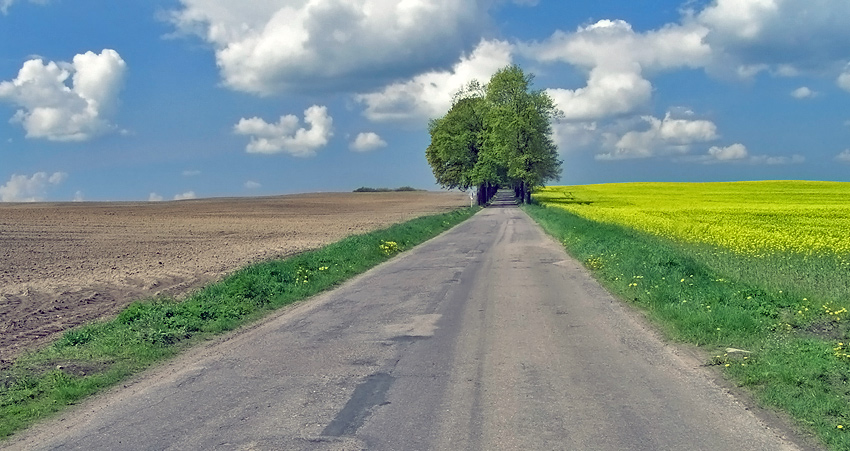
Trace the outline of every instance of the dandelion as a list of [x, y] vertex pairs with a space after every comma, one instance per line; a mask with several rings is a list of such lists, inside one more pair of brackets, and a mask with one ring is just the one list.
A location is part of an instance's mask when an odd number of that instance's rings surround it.
[[395, 253], [400, 251], [400, 249], [397, 242], [391, 241], [381, 241], [380, 248], [386, 255], [391, 255]]

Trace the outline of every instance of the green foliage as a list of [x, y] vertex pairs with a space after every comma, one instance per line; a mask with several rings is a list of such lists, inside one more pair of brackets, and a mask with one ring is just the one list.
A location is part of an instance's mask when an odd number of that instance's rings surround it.
[[513, 65], [502, 69], [492, 76], [488, 85], [483, 87], [474, 81], [457, 93], [451, 108], [445, 116], [431, 121], [429, 125], [431, 143], [426, 150], [426, 156], [438, 183], [445, 187], [465, 189], [488, 184], [515, 187], [523, 194], [560, 177], [561, 165], [552, 136], [551, 122], [559, 115], [552, 99], [543, 91], [531, 91], [532, 76], [525, 74], [519, 66]]
[[111, 321], [90, 324], [67, 332], [51, 346], [19, 358], [10, 368], [0, 371], [0, 438], [6, 437], [32, 423], [84, 398], [178, 352], [196, 342], [236, 328], [260, 317], [277, 308], [319, 293], [390, 258], [397, 253], [423, 242], [470, 217], [478, 210], [470, 208], [416, 219], [367, 234], [352, 236], [317, 250], [283, 260], [265, 262], [247, 267], [191, 295], [186, 300], [156, 299], [134, 302]]
[[494, 74], [486, 88], [486, 98], [490, 105], [484, 123], [484, 150], [506, 170], [507, 180], [512, 184], [520, 183], [529, 191], [559, 177], [561, 161], [557, 159], [557, 148], [552, 139], [551, 121], [555, 119], [558, 113], [553, 101], [544, 91], [531, 91], [533, 76], [525, 74], [519, 66], [514, 65], [505, 68]]
[[[562, 242], [569, 253], [584, 263], [597, 279], [616, 295], [641, 309], [662, 328], [670, 338], [698, 345], [713, 356], [707, 364], [717, 365], [733, 380], [752, 391], [760, 403], [786, 411], [803, 427], [813, 432], [832, 449], [850, 449], [850, 437], [844, 428], [850, 428], [850, 336], [846, 299], [833, 300], [831, 287], [822, 292], [814, 289], [816, 282], [799, 279], [800, 285], [810, 291], [777, 288], [775, 269], [748, 255], [726, 253], [719, 261], [702, 246], [678, 242], [620, 225], [593, 221], [556, 207], [529, 206], [525, 209], [547, 232]], [[830, 275], [841, 279], [838, 284], [850, 285], [850, 275], [832, 271]], [[742, 356], [730, 355], [725, 348], [744, 349], [752, 353]]]
[[444, 117], [432, 120], [429, 124], [429, 132], [431, 136], [431, 143], [426, 150], [426, 158], [432, 168], [437, 183], [446, 188], [458, 188], [465, 190], [479, 184], [473, 173], [481, 148], [481, 136], [487, 104], [476, 84], [472, 84], [457, 94], [451, 109]]

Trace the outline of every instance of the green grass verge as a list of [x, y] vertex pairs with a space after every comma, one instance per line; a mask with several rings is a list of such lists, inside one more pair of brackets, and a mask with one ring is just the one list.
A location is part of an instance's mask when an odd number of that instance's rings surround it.
[[421, 243], [469, 218], [479, 209], [469, 208], [438, 215], [422, 217], [367, 234], [352, 236], [328, 246], [287, 259], [256, 264], [238, 271], [219, 282], [198, 291], [182, 301], [162, 298], [135, 302], [111, 321], [95, 323], [68, 331], [57, 341], [46, 348], [18, 358], [12, 366], [0, 373], [0, 438], [4, 438], [21, 429], [156, 363], [173, 356], [194, 343], [231, 330], [257, 319], [278, 308], [326, 290], [390, 258], [397, 253]]
[[[832, 450], [850, 450], [850, 347], [848, 329], [850, 318], [845, 309], [846, 302], [836, 298], [836, 288], [847, 284], [849, 275], [845, 272], [838, 281], [832, 281], [821, 291], [816, 290], [819, 269], [828, 268], [826, 274], [836, 276], [837, 260], [831, 261], [829, 257], [783, 257], [785, 262], [759, 261], [704, 247], [685, 245], [623, 227], [589, 221], [561, 209], [532, 205], [524, 208], [548, 233], [562, 242], [569, 253], [582, 262], [609, 291], [645, 312], [670, 339], [697, 345], [713, 356], [707, 363], [718, 366], [735, 383], [750, 390], [761, 404], [787, 412], [805, 430], [810, 431]], [[727, 353], [726, 348], [746, 349], [750, 354]], [[783, 264], [791, 274], [784, 277], [776, 276]]]

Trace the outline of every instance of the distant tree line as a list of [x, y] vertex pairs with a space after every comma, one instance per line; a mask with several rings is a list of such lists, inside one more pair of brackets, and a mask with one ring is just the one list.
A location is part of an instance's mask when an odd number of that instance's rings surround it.
[[364, 192], [398, 192], [421, 191], [425, 191], [408, 186], [403, 186], [398, 188], [393, 189], [387, 188], [381, 188], [361, 187], [354, 190], [353, 192], [363, 193]]
[[454, 96], [451, 108], [445, 116], [429, 121], [431, 142], [426, 151], [426, 157], [439, 184], [445, 188], [457, 188], [463, 190], [477, 188], [479, 205], [485, 204], [498, 188], [511, 188], [522, 202], [530, 202], [532, 190], [560, 177], [562, 163], [558, 158], [557, 147], [552, 138], [552, 122], [560, 113], [547, 93], [531, 90], [532, 75], [526, 75], [518, 65], [511, 65], [496, 72], [485, 86], [474, 80], [462, 89]]

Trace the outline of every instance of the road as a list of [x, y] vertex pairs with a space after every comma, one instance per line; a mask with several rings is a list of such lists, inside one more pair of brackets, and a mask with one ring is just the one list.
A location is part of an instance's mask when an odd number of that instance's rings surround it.
[[319, 297], [283, 311], [263, 323], [197, 349], [121, 388], [101, 396], [5, 444], [14, 449], [88, 450], [142, 449], [409, 450], [792, 450], [804, 445], [781, 425], [763, 419], [723, 388], [693, 355], [663, 342], [602, 288], [519, 208], [488, 208], [460, 226]]

